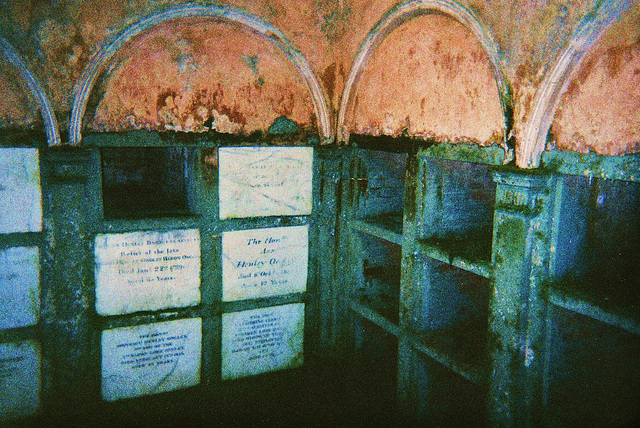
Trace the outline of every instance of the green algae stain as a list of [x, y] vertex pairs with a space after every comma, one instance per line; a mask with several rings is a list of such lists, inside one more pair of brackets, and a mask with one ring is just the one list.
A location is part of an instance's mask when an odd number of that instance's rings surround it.
[[502, 221], [498, 224], [497, 233], [497, 250], [505, 263], [510, 265], [509, 269], [518, 270], [520, 265], [523, 263], [525, 256], [525, 249], [526, 245], [523, 245], [526, 238], [526, 226], [524, 220], [516, 218], [509, 218]]
[[292, 134], [298, 132], [298, 127], [296, 123], [292, 120], [285, 116], [281, 116], [276, 118], [271, 126], [269, 127], [268, 132], [270, 134]]
[[255, 75], [259, 74], [258, 67], [258, 57], [256, 56], [242, 55], [242, 58], [245, 63], [251, 70]]

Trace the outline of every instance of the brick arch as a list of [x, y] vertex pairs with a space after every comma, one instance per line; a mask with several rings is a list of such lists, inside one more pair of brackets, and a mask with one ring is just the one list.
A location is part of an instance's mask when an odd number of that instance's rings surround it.
[[268, 24], [256, 17], [231, 7], [208, 5], [183, 4], [145, 17], [123, 30], [102, 47], [92, 59], [86, 68], [75, 90], [69, 127], [69, 145], [79, 145], [82, 138], [82, 123], [90, 93], [100, 73], [117, 52], [132, 38], [168, 21], [187, 18], [208, 18], [218, 21], [239, 25], [255, 32], [279, 48], [295, 65], [309, 89], [323, 140], [328, 141], [332, 140], [332, 132], [329, 112], [324, 94], [316, 77], [306, 59], [295, 48], [278, 29]]
[[0, 50], [2, 54], [16, 69], [33, 96], [39, 108], [42, 117], [48, 144], [50, 146], [60, 145], [61, 142], [59, 129], [59, 125], [55, 116], [50, 99], [42, 86], [39, 82], [27, 67], [14, 47], [4, 38], [0, 36]]
[[[474, 15], [468, 10], [454, 1], [446, 0], [412, 0], [400, 4], [388, 11], [369, 33], [361, 45], [346, 81], [338, 115], [337, 130], [339, 142], [346, 142], [349, 137], [345, 127], [346, 118], [348, 113], [353, 110], [355, 95], [360, 78], [369, 60], [377, 48], [390, 33], [407, 21], [419, 16], [437, 13], [453, 18], [471, 31], [478, 40], [488, 58], [496, 83], [502, 108], [505, 118], [505, 142], [512, 124], [511, 92], [499, 63], [499, 56], [497, 47], [491, 35], [485, 31]], [[504, 145], [507, 152], [512, 151]]]

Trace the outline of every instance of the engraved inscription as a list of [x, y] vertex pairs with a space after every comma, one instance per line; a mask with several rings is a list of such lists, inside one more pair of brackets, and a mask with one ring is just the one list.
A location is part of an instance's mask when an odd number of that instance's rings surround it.
[[308, 260], [308, 226], [301, 226], [285, 227], [224, 232], [222, 236], [223, 258], [222, 266], [223, 270], [223, 301], [231, 301], [272, 296], [306, 291]]
[[38, 232], [42, 230], [42, 219], [41, 196], [40, 177], [38, 155], [37, 149], [25, 148], [0, 148], [0, 233], [6, 234], [11, 233]]
[[100, 234], [95, 237], [96, 311], [102, 315], [116, 315], [145, 310], [149, 311], [172, 307], [183, 307], [197, 305], [200, 301], [200, 238], [198, 230], [178, 230], [166, 232], [138, 232], [119, 234]]
[[220, 199], [220, 219], [266, 216], [293, 215], [311, 215], [312, 172], [313, 148], [304, 147], [226, 147], [219, 149]]
[[39, 407], [39, 400], [41, 384], [40, 377], [40, 351], [39, 344], [32, 340], [18, 343], [0, 343], [0, 420], [24, 417], [34, 414]]
[[0, 251], [0, 329], [17, 328], [37, 324], [40, 303], [39, 282], [39, 252], [37, 247], [13, 247]]
[[201, 318], [171, 321], [102, 331], [102, 395], [105, 400], [110, 401], [169, 391], [196, 385], [200, 382], [201, 336]]
[[288, 368], [300, 367], [303, 363], [304, 303], [294, 304], [223, 314], [222, 319], [222, 379], [230, 379], [242, 377]]

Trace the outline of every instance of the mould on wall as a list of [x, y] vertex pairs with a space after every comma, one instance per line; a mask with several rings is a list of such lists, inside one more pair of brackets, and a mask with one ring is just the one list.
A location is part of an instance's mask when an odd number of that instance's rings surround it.
[[202, 20], [184, 20], [167, 23], [138, 37], [122, 51], [111, 74], [103, 85], [104, 94], [89, 125], [90, 129], [116, 131], [131, 129], [169, 130], [199, 132], [214, 130], [219, 132], [248, 134], [258, 131], [266, 131], [277, 117], [286, 116], [307, 129], [314, 126], [315, 114], [308, 90], [297, 70], [279, 50], [269, 42], [239, 27]]
[[493, 73], [482, 48], [471, 32], [452, 19], [439, 15], [428, 15], [415, 18], [396, 29], [386, 38], [375, 52], [363, 73], [358, 86], [353, 118], [347, 125], [352, 133], [396, 136], [404, 134], [442, 141], [479, 143], [483, 145], [501, 141], [504, 131], [504, 118]]
[[351, 25], [352, 11], [350, 6], [351, 0], [345, 0], [335, 1], [329, 0], [315, 0], [314, 3], [317, 9], [317, 14], [321, 17], [320, 22], [320, 28], [329, 41], [335, 42], [341, 39], [346, 32], [346, 29]]
[[593, 48], [581, 64], [562, 99], [560, 108], [552, 125], [552, 131], [555, 138], [554, 145], [561, 150], [569, 150], [581, 153], [593, 152], [598, 154], [615, 156], [638, 152], [640, 148], [640, 5], [636, 5], [635, 9], [630, 10], [620, 22], [613, 24]]
[[[318, 126], [309, 90], [290, 60], [278, 49], [255, 32], [226, 24], [192, 18], [165, 24], [134, 39], [113, 63], [101, 85], [93, 90], [93, 104], [84, 123], [93, 131], [118, 131], [134, 129], [200, 131], [210, 129], [241, 134], [266, 131], [277, 117], [287, 116], [305, 130]], [[481, 144], [500, 143], [505, 127], [489, 66], [475, 38], [455, 21], [437, 14], [411, 19], [390, 34], [373, 57], [354, 94], [355, 116], [347, 119], [349, 131], [394, 136], [403, 134], [440, 141], [454, 141]], [[11, 0], [0, 4], [0, 23], [23, 54], [27, 67], [37, 76], [50, 96], [61, 127], [65, 129], [75, 87], [90, 59], [115, 35], [144, 17], [188, 2], [161, 0], [54, 2]], [[552, 129], [558, 149], [613, 155], [637, 152], [640, 133], [637, 125], [639, 92], [638, 3], [634, 2], [621, 21], [613, 26], [585, 58], [561, 104]], [[540, 85], [578, 26], [607, 3], [599, 0], [509, 1], [460, 0], [455, 3], [471, 12], [498, 46], [501, 67], [512, 89], [506, 110], [513, 106], [513, 136], [517, 145], [531, 119], [533, 106]], [[376, 23], [406, 2], [395, 0], [276, 0], [272, 1], [224, 0], [216, 4], [232, 7], [282, 31], [282, 35], [303, 55], [321, 84], [334, 115], [339, 109], [346, 76], [362, 43]], [[12, 82], [3, 86], [1, 127], [33, 128], [41, 118]], [[324, 119], [318, 123], [328, 130]], [[174, 93], [168, 101], [164, 93]]]
[[56, 110], [62, 109], [66, 106], [69, 94], [72, 92], [75, 81], [80, 77], [82, 69], [88, 59], [87, 48], [75, 24], [56, 19], [45, 19], [37, 25], [37, 36], [39, 43], [39, 49], [44, 57], [48, 73], [44, 78], [48, 87], [58, 89], [51, 92], [52, 102]]
[[41, 117], [38, 113], [36, 103], [31, 97], [29, 90], [21, 84], [22, 79], [14, 68], [10, 64], [6, 63], [2, 59], [0, 63], [0, 86], [2, 89], [2, 96], [0, 96], [0, 128], [11, 129], [17, 128], [26, 129], [24, 128], [42, 127], [42, 121]]

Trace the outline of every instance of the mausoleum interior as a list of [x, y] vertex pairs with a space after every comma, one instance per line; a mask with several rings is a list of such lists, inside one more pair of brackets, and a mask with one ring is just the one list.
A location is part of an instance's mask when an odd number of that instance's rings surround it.
[[0, 3], [0, 426], [479, 426], [640, 426], [640, 1], [629, 0], [135, 0], [7, 0]]

